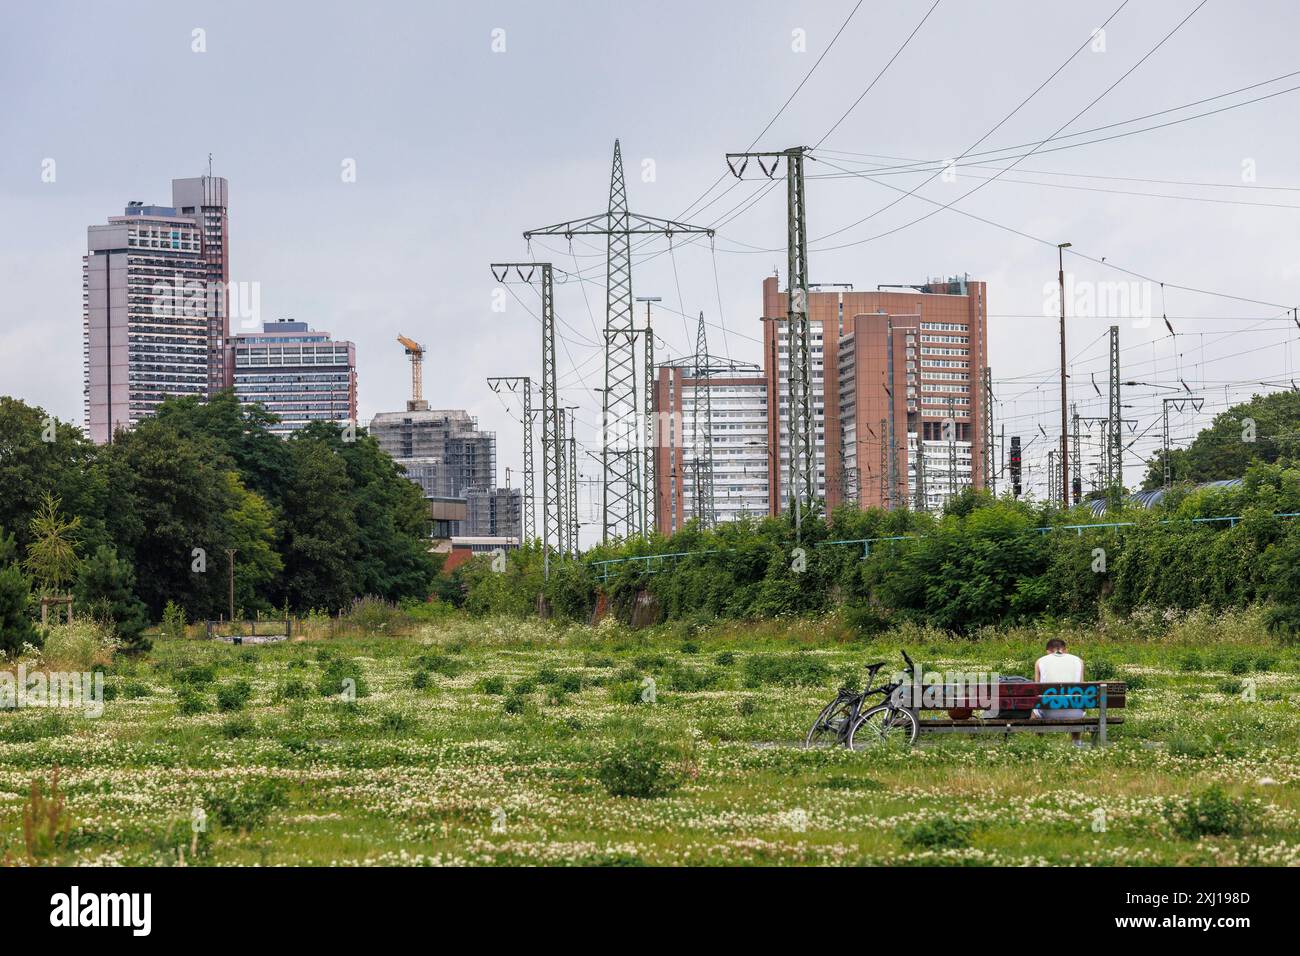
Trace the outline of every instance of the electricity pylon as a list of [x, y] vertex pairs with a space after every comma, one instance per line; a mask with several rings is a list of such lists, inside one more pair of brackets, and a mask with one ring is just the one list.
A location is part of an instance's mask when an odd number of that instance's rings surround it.
[[568, 456], [568, 467], [566, 473], [568, 477], [567, 503], [569, 552], [576, 557], [579, 553], [579, 535], [578, 500], [577, 491], [578, 487], [576, 441], [576, 411], [579, 406], [564, 406], [565, 410], [569, 412], [569, 426], [567, 434]]
[[1123, 461], [1121, 396], [1120, 391], [1119, 326], [1112, 325], [1109, 330], [1110, 359], [1109, 368], [1109, 402], [1107, 426], [1106, 454], [1106, 482], [1108, 495], [1112, 488], [1122, 491], [1123, 483]]
[[656, 476], [659, 435], [658, 421], [654, 408], [655, 379], [654, 336], [651, 320], [651, 304], [662, 300], [657, 296], [638, 296], [635, 301], [645, 303], [646, 311], [644, 335], [644, 372], [643, 377], [645, 426], [642, 483], [641, 523], [646, 535], [650, 535], [657, 528], [656, 511]]
[[774, 177], [781, 158], [786, 159], [787, 199], [787, 332], [789, 344], [790, 418], [790, 487], [786, 498], [793, 503], [797, 529], [802, 509], [810, 509], [816, 498], [816, 455], [814, 441], [814, 411], [812, 389], [811, 336], [808, 314], [807, 214], [805, 200], [804, 169], [807, 147], [795, 147], [779, 152], [750, 152], [725, 154], [732, 174], [740, 179], [750, 158], [755, 158], [760, 169], [770, 180]]
[[545, 575], [549, 578], [549, 561], [552, 550], [563, 550], [564, 496], [560, 480], [562, 474], [560, 456], [562, 452], [559, 440], [561, 425], [557, 396], [555, 337], [555, 319], [552, 264], [548, 262], [491, 263], [492, 274], [498, 283], [506, 283], [512, 270], [520, 282], [531, 285], [535, 279], [540, 279], [542, 340], [541, 417], [542, 421], [543, 477], [542, 537]]
[[512, 394], [522, 388], [523, 418], [523, 459], [524, 481], [522, 492], [523, 505], [522, 526], [524, 539], [536, 538], [535, 512], [534, 508], [535, 476], [533, 445], [533, 429], [534, 413], [532, 407], [532, 393], [531, 378], [527, 376], [521, 377], [490, 377], [486, 380], [493, 391], [499, 393], [500, 387], [504, 384]]
[[949, 501], [956, 499], [958, 486], [957, 477], [957, 457], [956, 446], [958, 427], [955, 415], [955, 397], [950, 395], [947, 400], [949, 413], [945, 426], [948, 442], [948, 455]]
[[1076, 404], [1071, 403], [1072, 426], [1071, 441], [1071, 457], [1073, 464], [1073, 470], [1068, 479], [1072, 483], [1069, 491], [1070, 501], [1077, 506], [1082, 500], [1082, 468], [1080, 418]]
[[987, 489], [996, 497], [996, 463], [993, 436], [993, 394], [991, 370], [987, 365], [983, 371], [982, 389], [983, 409], [981, 428], [984, 464], [984, 481]]
[[642, 476], [637, 423], [648, 410], [637, 412], [645, 396], [638, 393], [636, 339], [633, 313], [631, 237], [635, 235], [660, 235], [695, 234], [713, 236], [712, 229], [629, 212], [620, 143], [615, 141], [607, 210], [599, 214], [526, 231], [523, 235], [527, 241], [536, 236], [604, 236], [607, 241], [607, 289], [605, 337], [605, 385], [602, 395], [602, 541], [643, 533]]
[[[712, 407], [709, 362], [704, 314], [700, 312], [697, 328], [696, 361], [693, 395], [693, 429], [695, 441], [694, 477], [695, 485], [695, 513], [702, 527], [713, 527], [717, 515], [715, 509], [712, 434]], [[703, 387], [703, 400], [701, 403], [701, 383]]]

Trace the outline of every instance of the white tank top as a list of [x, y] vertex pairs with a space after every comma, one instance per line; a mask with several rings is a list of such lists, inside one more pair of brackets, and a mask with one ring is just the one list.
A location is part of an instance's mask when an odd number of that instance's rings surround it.
[[1072, 654], [1058, 652], [1045, 655], [1038, 660], [1037, 665], [1041, 682], [1047, 683], [1070, 682], [1081, 682], [1083, 673], [1083, 661], [1078, 657]]

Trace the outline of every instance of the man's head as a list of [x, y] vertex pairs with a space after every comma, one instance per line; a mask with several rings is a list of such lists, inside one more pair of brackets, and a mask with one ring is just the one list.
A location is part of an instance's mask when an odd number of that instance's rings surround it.
[[1046, 645], [1047, 652], [1052, 653], [1065, 653], [1067, 649], [1067, 643], [1063, 639], [1057, 638], [1053, 638], [1048, 641]]

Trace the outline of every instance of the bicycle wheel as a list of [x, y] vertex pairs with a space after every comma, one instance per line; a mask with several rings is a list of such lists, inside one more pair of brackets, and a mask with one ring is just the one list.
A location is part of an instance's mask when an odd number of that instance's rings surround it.
[[918, 720], [911, 711], [882, 704], [868, 710], [858, 720], [850, 730], [848, 744], [851, 749], [858, 750], [886, 746], [910, 746], [915, 743], [919, 732]]
[[852, 700], [840, 697], [833, 701], [823, 709], [807, 734], [804, 744], [805, 748], [824, 747], [843, 745], [847, 740], [850, 722], [852, 718]]

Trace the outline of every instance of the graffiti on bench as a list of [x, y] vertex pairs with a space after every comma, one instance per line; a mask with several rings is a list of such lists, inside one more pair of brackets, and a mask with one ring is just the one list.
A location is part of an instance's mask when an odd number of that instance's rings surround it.
[[1092, 709], [1099, 706], [1098, 687], [1094, 685], [1088, 687], [1063, 685], [1059, 687], [1049, 687], [1044, 689], [1041, 696], [1040, 709]]

